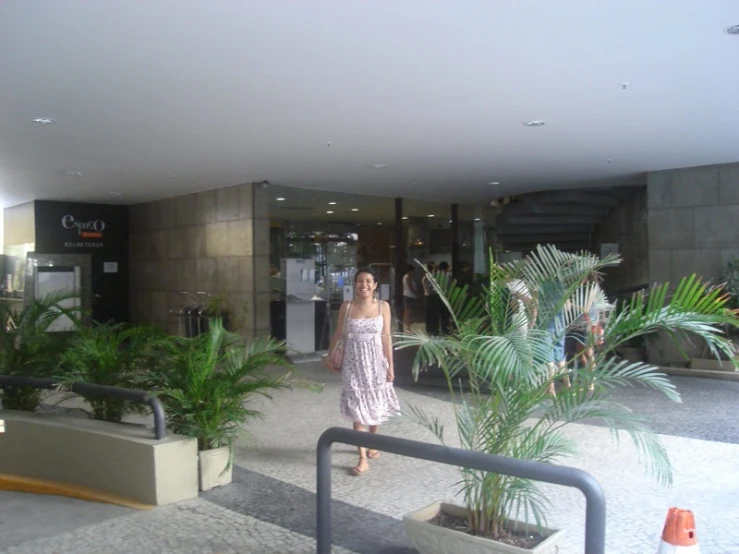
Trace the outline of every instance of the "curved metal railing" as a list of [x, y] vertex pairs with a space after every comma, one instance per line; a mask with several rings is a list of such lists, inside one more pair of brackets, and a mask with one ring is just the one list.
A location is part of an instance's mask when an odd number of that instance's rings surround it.
[[[83, 396], [93, 396], [103, 398], [116, 398], [148, 405], [153, 411], [155, 439], [160, 440], [166, 438], [166, 417], [164, 409], [159, 399], [142, 390], [129, 389], [102, 385], [83, 383], [76, 383], [69, 385], [63, 385], [64, 389]], [[55, 379], [0, 375], [0, 387], [25, 387], [49, 390], [58, 390], [62, 385]]]

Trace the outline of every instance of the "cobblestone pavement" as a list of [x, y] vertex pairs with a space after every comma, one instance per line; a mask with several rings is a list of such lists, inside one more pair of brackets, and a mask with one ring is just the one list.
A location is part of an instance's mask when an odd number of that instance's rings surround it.
[[[73, 531], [2, 549], [0, 532], [0, 554], [122, 553], [257, 552], [313, 552], [315, 547], [312, 539], [315, 521], [315, 444], [323, 429], [343, 424], [338, 415], [339, 378], [314, 364], [299, 366], [304, 376], [326, 383], [322, 394], [300, 389], [278, 393], [274, 402], [258, 401], [266, 417], [249, 425], [249, 434], [237, 444], [233, 485], [205, 493], [197, 500], [83, 526]], [[695, 513], [701, 551], [708, 554], [736, 554], [739, 550], [739, 515], [737, 465], [739, 450], [735, 404], [738, 392], [726, 383], [674, 377], [685, 398], [683, 405], [663, 404], [659, 398], [645, 391], [626, 391], [622, 400], [642, 412], [652, 413], [674, 466], [674, 484], [668, 488], [658, 485], [639, 462], [628, 437], [614, 444], [607, 428], [591, 425], [572, 425], [567, 434], [582, 445], [578, 457], [564, 462], [592, 473], [606, 492], [608, 509], [607, 552], [611, 554], [638, 554], [656, 552], [666, 511], [671, 505], [691, 509]], [[406, 513], [435, 501], [455, 498], [456, 469], [384, 453], [361, 478], [351, 477], [347, 471], [356, 461], [355, 450], [338, 444], [334, 448], [333, 504], [335, 552], [411, 554], [400, 519]], [[546, 486], [553, 505], [549, 524], [567, 532], [560, 554], [581, 554], [584, 532], [584, 499], [576, 490]], [[398, 392], [403, 406], [418, 405], [440, 417], [452, 432], [452, 407], [444, 393], [402, 386]], [[408, 438], [433, 441], [425, 431], [402, 416], [383, 426], [382, 433]], [[711, 431], [706, 414], [716, 414], [720, 429]]]
[[[637, 460], [637, 453], [627, 436], [616, 445], [607, 428], [588, 425], [572, 425], [567, 433], [581, 445], [579, 457], [563, 462], [590, 471], [603, 486], [608, 502], [607, 552], [624, 554], [656, 551], [666, 512], [671, 505], [694, 510], [702, 552], [720, 554], [739, 553], [739, 503], [735, 502], [739, 481], [736, 476], [739, 445], [678, 436], [661, 435], [674, 466], [674, 484], [668, 488], [658, 485]], [[337, 376], [315, 373], [328, 384], [320, 396], [303, 390], [285, 393], [290, 399], [277, 398], [274, 404], [265, 404], [266, 418], [251, 425], [252, 438], [240, 444], [237, 453], [239, 464], [250, 470], [311, 491], [315, 488], [314, 447], [320, 433], [329, 425], [342, 425], [337, 415], [339, 387]], [[356, 454], [351, 448], [336, 446], [334, 460], [336, 474], [333, 481], [334, 499], [398, 519], [408, 512], [438, 500], [453, 499], [458, 476], [455, 469], [387, 454], [360, 479], [348, 476], [346, 469], [355, 463]], [[568, 532], [560, 554], [581, 553], [584, 534], [584, 501], [579, 491], [547, 485], [553, 505], [549, 523]], [[452, 407], [445, 398], [434, 398], [405, 387], [398, 391], [402, 404], [420, 406], [441, 418], [449, 430], [453, 429]], [[711, 411], [734, 414], [737, 395], [722, 397], [717, 407], [700, 379], [699, 383], [699, 400], [694, 399], [688, 384], [681, 385], [685, 404]], [[399, 418], [383, 426], [382, 433], [421, 440], [432, 440], [424, 430], [407, 419]], [[657, 396], [645, 396], [639, 391], [637, 406], [661, 402]], [[320, 370], [303, 366], [304, 373]], [[682, 406], [669, 403], [666, 410]], [[739, 424], [734, 420], [731, 424], [734, 432]]]
[[[683, 398], [681, 403], [676, 403], [645, 388], [624, 388], [613, 392], [612, 399], [649, 418], [652, 428], [657, 432], [662, 434], [739, 444], [739, 426], [736, 420], [736, 413], [731, 407], [736, 404], [739, 397], [739, 382], [726, 381], [691, 377], [674, 376], [669, 378]], [[448, 392], [443, 388], [436, 386], [405, 385], [409, 390], [438, 399], [448, 399]]]
[[[219, 506], [202, 499], [196, 499], [169, 506], [163, 507], [151, 512], [142, 512], [83, 527], [70, 532], [29, 541], [0, 550], [4, 554], [238, 554], [253, 553], [258, 554], [315, 553], [315, 542], [308, 537]], [[351, 554], [348, 550], [336, 548], [334, 553]]]

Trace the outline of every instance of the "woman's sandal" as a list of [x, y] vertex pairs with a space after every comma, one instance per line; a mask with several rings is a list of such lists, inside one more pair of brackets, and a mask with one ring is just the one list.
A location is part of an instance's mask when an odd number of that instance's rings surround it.
[[[350, 474], [354, 476], [360, 476], [370, 469], [368, 464], [364, 467], [360, 467], [361, 461], [360, 462], [360, 464], [350, 469]], [[366, 458], [361, 458], [360, 460], [365, 460], [365, 464], [366, 462]]]
[[380, 458], [380, 452], [377, 450], [372, 449], [367, 451], [367, 457], [370, 459], [376, 459]]

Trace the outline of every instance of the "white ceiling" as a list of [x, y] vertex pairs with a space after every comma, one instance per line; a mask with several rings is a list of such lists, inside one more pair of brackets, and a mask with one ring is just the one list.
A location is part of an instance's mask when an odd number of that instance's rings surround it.
[[[0, 197], [6, 206], [38, 197], [131, 203], [256, 180], [288, 186], [432, 200], [485, 203], [494, 197], [514, 192], [643, 178], [643, 171], [739, 161], [739, 38], [723, 31], [739, 22], [739, 3], [735, 0], [524, 0], [405, 0], [396, 2], [363, 0], [1, 0], [0, 5]], [[40, 115], [57, 120], [52, 126], [30, 123]], [[545, 127], [527, 128], [523, 121], [545, 119]]]

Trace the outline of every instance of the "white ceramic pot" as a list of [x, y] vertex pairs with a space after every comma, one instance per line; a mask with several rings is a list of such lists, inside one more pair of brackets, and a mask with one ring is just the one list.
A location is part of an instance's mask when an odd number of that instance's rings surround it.
[[199, 452], [199, 473], [200, 491], [206, 491], [215, 487], [228, 484], [232, 482], [232, 464], [230, 464], [230, 447], [226, 446], [220, 448], [202, 451]]
[[458, 506], [439, 502], [405, 516], [403, 520], [406, 533], [413, 546], [422, 554], [557, 554], [560, 549], [558, 543], [565, 532], [546, 529], [537, 530], [536, 526], [519, 523], [519, 528], [531, 532], [540, 532], [547, 538], [532, 550], [512, 546], [490, 539], [473, 536], [463, 532], [444, 528], [428, 522], [441, 512], [458, 517], [467, 518], [468, 509]]

